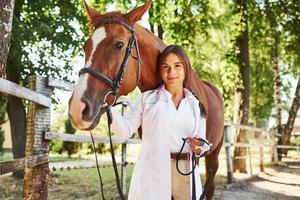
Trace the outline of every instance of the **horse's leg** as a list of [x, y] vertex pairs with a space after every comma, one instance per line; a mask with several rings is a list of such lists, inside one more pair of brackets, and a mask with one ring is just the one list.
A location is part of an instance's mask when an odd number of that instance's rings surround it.
[[208, 200], [212, 200], [213, 194], [214, 196], [215, 184], [214, 179], [219, 166], [218, 156], [221, 148], [222, 146], [222, 141], [224, 140], [221, 140], [221, 141], [216, 149], [211, 153], [205, 157], [206, 175], [206, 179], [207, 181], [210, 175], [210, 183], [208, 183], [208, 190], [206, 194], [206, 199]]

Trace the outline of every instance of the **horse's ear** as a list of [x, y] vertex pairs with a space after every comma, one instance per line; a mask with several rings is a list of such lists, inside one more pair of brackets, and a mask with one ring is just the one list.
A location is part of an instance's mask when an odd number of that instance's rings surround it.
[[140, 20], [144, 14], [149, 8], [152, 2], [152, 0], [147, 0], [147, 2], [143, 5], [136, 8], [135, 8], [125, 15], [127, 18], [130, 24], [132, 25], [136, 22]]
[[89, 6], [86, 2], [86, 0], [83, 0], [84, 2], [85, 9], [89, 17], [91, 25], [92, 24], [94, 24], [94, 22], [98, 19], [102, 17], [102, 15], [97, 11]]

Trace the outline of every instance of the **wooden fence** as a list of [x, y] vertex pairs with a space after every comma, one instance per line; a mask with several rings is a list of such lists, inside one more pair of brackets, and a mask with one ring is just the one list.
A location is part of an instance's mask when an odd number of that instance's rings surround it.
[[[68, 91], [73, 91], [74, 87], [74, 84], [64, 81], [51, 78], [47, 78], [39, 76], [31, 76], [29, 79], [29, 89], [18, 85], [12, 82], [0, 78], [0, 92], [8, 95], [12, 95], [29, 101], [27, 111], [26, 144], [25, 155], [26, 157], [0, 163], [0, 175], [18, 171], [19, 170], [25, 170], [23, 189], [23, 199], [47, 199], [48, 184], [47, 183], [47, 176], [49, 172], [49, 140], [57, 140], [73, 142], [92, 142], [90, 136], [77, 135], [61, 133], [50, 133], [51, 96], [55, 88], [62, 89]], [[124, 194], [126, 194], [126, 167], [127, 163], [126, 158], [126, 148], [127, 144], [139, 144], [141, 140], [135, 139], [129, 139], [124, 143], [117, 139], [113, 139], [113, 144], [122, 144], [121, 176], [121, 181]], [[96, 143], [109, 143], [109, 138], [95, 137], [94, 139]]]
[[[49, 140], [57, 140], [75, 142], [91, 142], [90, 136], [85, 136], [61, 133], [50, 133], [50, 126], [51, 96], [55, 87], [68, 91], [73, 91], [74, 84], [64, 81], [51, 78], [47, 78], [39, 76], [31, 76], [29, 79], [29, 89], [20, 86], [4, 79], [0, 79], [0, 92], [18, 97], [29, 101], [28, 105], [27, 118], [26, 143], [25, 157], [11, 161], [4, 162], [0, 163], [0, 175], [19, 170], [25, 170], [23, 190], [23, 199], [47, 199], [47, 193], [48, 189], [47, 176], [49, 172], [48, 158], [49, 156]], [[300, 149], [300, 146], [277, 146], [275, 140], [275, 135], [271, 135], [267, 130], [246, 126], [236, 125], [229, 123], [225, 123], [225, 142], [224, 144], [226, 153], [227, 169], [227, 179], [229, 184], [233, 182], [233, 169], [232, 165], [233, 157], [233, 147], [260, 148], [260, 161], [261, 171], [263, 171], [264, 163], [264, 148], [268, 148], [274, 152], [275, 162], [277, 157], [276, 152], [276, 148], [293, 148]], [[259, 136], [261, 142], [265, 137], [271, 138], [269, 146], [261, 143], [234, 143], [232, 128], [244, 129], [249, 130], [251, 134], [256, 132], [261, 133]], [[131, 139], [124, 143], [114, 138], [113, 143], [122, 145], [121, 177], [124, 195], [126, 192], [126, 154], [127, 144], [137, 144], [141, 141], [137, 139]], [[95, 142], [100, 143], [109, 143], [108, 138], [95, 137]]]
[[[250, 173], [252, 176], [252, 171], [253, 165], [252, 161], [253, 155], [252, 156], [249, 149], [259, 149], [259, 164], [260, 172], [264, 172], [264, 166], [266, 162], [270, 162], [277, 163], [278, 159], [277, 149], [283, 148], [294, 149], [298, 151], [298, 160], [300, 160], [300, 153], [299, 155], [300, 146], [299, 144], [295, 145], [277, 145], [277, 137], [276, 133], [273, 128], [268, 130], [261, 128], [257, 128], [249, 126], [241, 125], [234, 124], [230, 122], [225, 122], [224, 127], [224, 142], [223, 146], [225, 147], [226, 158], [227, 174], [227, 183], [230, 184], [234, 183], [233, 176], [233, 159], [249, 159], [249, 163]], [[249, 138], [256, 138], [246, 143], [237, 143], [235, 137], [238, 130], [246, 130]], [[247, 155], [239, 158], [233, 156], [233, 152], [235, 147], [247, 148]], [[271, 155], [267, 161], [264, 153], [265, 149], [269, 150], [270, 155]], [[298, 135], [292, 135], [297, 136]]]

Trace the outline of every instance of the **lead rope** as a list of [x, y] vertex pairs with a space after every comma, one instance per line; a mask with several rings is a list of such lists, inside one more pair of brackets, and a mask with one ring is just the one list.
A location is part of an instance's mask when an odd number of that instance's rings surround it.
[[90, 135], [92, 140], [93, 148], [94, 153], [95, 157], [97, 170], [100, 182], [100, 187], [102, 199], [105, 200], [104, 192], [103, 187], [103, 183], [102, 178], [99, 167], [98, 159], [94, 140], [92, 133], [92, 131], [90, 131]]
[[[193, 151], [192, 156], [192, 168], [190, 172], [185, 173], [181, 171], [180, 170], [178, 164], [179, 159], [180, 161], [180, 157], [182, 153], [184, 147], [187, 139], [185, 138], [181, 138], [183, 139], [183, 143], [179, 153], [177, 156], [176, 163], [176, 168], [180, 175], [186, 176], [192, 174], [192, 200], [196, 200], [196, 191], [195, 176], [194, 172], [196, 165], [195, 153]], [[203, 200], [205, 197], [208, 190], [209, 182], [209, 181], [211, 178], [212, 171], [210, 169], [209, 171], [209, 175], [206, 182], [204, 186], [204, 189], [199, 199], [199, 200]], [[200, 138], [198, 139], [208, 144], [209, 144], [207, 141]]]
[[184, 176], [186, 176], [192, 174], [192, 200], [196, 200], [196, 196], [195, 181], [195, 177], [194, 172], [196, 165], [195, 154], [193, 151], [192, 156], [192, 168], [190, 172], [185, 173], [181, 171], [180, 170], [178, 164], [179, 159], [180, 161], [180, 157], [182, 153], [184, 147], [187, 140], [186, 138], [181, 138], [183, 139], [183, 143], [179, 153], [177, 156], [176, 163], [176, 168], [179, 173], [180, 174]]
[[[111, 129], [110, 124], [111, 126], [112, 120], [111, 111], [109, 106], [107, 106], [106, 109], [108, 124], [108, 130], [110, 145], [111, 154], [113, 165], [114, 170], [115, 174], [117, 187], [119, 195], [121, 199], [121, 200], [125, 200], [125, 198], [122, 191], [118, 171], [117, 165], [115, 157], [111, 135]], [[102, 177], [100, 172], [98, 160], [94, 139], [91, 130], [90, 133], [92, 141], [95, 158], [96, 162], [97, 170], [100, 182], [100, 188], [101, 192], [102, 200], [105, 200]]]
[[114, 152], [112, 140], [111, 133], [112, 115], [111, 113], [110, 106], [107, 106], [106, 109], [108, 124], [108, 130], [110, 145], [111, 154], [113, 165], [114, 170], [115, 174], [117, 187], [119, 195], [121, 199], [121, 200], [125, 200], [125, 198], [123, 194], [120, 182], [120, 180], [117, 165], [115, 157], [115, 153]]

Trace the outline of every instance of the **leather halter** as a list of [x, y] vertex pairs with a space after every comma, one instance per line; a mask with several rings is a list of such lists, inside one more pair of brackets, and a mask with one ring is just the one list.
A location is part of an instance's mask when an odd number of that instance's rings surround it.
[[[108, 92], [106, 96], [111, 93], [114, 96], [116, 96], [121, 84], [124, 77], [124, 73], [127, 66], [128, 65], [129, 57], [132, 56], [132, 49], [135, 45], [135, 48], [137, 53], [138, 65], [138, 70], [140, 70], [139, 68], [140, 68], [141, 60], [138, 46], [136, 34], [134, 28], [128, 24], [122, 21], [115, 19], [110, 18], [112, 19], [102, 19], [95, 23], [95, 27], [100, 26], [106, 24], [118, 24], [122, 26], [128, 30], [131, 34], [131, 36], [129, 39], [124, 58], [121, 65], [119, 70], [115, 78], [111, 79], [102, 73], [98, 71], [91, 66], [83, 68], [79, 71], [79, 76], [84, 73], [88, 73], [95, 77], [96, 78], [104, 82], [111, 87], [111, 91]], [[138, 73], [138, 80], [136, 81], [139, 81], [139, 75], [140, 71]], [[104, 102], [106, 102], [106, 99], [104, 99]]]

